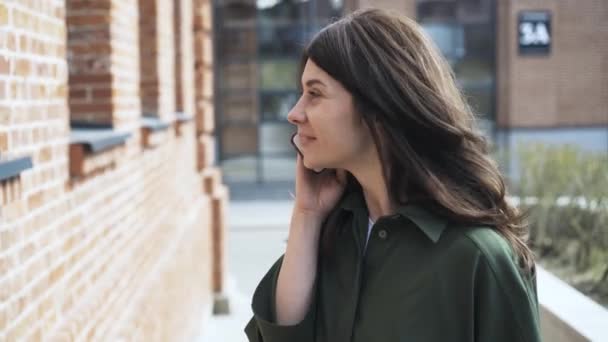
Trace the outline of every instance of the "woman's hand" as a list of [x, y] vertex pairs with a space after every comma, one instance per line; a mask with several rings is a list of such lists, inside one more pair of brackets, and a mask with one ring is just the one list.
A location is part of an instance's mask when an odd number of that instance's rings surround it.
[[332, 208], [334, 207], [341, 196], [345, 188], [347, 179], [345, 170], [339, 169], [326, 169], [319, 174], [305, 167], [301, 155], [297, 153], [296, 172], [296, 189], [294, 211], [309, 216], [316, 217], [320, 220], [324, 219]]
[[298, 152], [296, 166], [296, 191], [294, 208], [290, 225], [287, 247], [277, 281], [276, 296], [276, 320], [279, 325], [294, 325], [301, 321], [309, 308], [312, 299], [313, 285], [316, 277], [318, 248], [322, 222], [336, 204], [345, 189], [346, 181], [346, 172], [342, 170], [327, 169], [318, 174], [304, 166], [302, 157]]
[[345, 188], [347, 179], [345, 170], [326, 169], [319, 173], [309, 169], [304, 166], [302, 155], [296, 141], [297, 135], [293, 135], [291, 142], [297, 151], [296, 172], [296, 190], [294, 207], [290, 224], [288, 242], [277, 281], [276, 294], [276, 320], [279, 325], [293, 325], [301, 321], [305, 315], [312, 301], [313, 285], [316, 278], [318, 248], [322, 222], [337, 203]]

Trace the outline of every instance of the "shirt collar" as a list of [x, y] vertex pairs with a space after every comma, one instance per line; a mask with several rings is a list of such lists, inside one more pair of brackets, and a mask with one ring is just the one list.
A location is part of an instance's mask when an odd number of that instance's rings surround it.
[[[415, 204], [406, 204], [397, 208], [397, 213], [402, 216], [407, 218], [413, 222], [430, 240], [436, 243], [447, 226], [447, 220], [440, 216], [436, 215], [419, 205]], [[364, 197], [360, 191], [361, 190], [352, 190], [345, 194], [339, 206], [342, 209], [350, 211], [363, 211], [367, 212], [367, 208]]]

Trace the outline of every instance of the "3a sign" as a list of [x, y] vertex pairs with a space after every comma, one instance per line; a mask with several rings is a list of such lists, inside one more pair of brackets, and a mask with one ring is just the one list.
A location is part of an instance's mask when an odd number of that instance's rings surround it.
[[551, 32], [551, 16], [549, 11], [522, 11], [519, 13], [518, 28], [519, 53], [523, 55], [533, 54], [536, 55], [545, 55], [550, 53], [552, 37]]

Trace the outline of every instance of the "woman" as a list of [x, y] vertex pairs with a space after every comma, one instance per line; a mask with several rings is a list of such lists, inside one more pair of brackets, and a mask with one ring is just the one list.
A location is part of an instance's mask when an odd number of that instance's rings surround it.
[[[286, 251], [261, 281], [253, 297], [254, 316], [245, 329], [250, 341], [326, 342], [443, 341], [540, 341], [538, 309], [533, 256], [526, 244], [526, 227], [520, 214], [507, 203], [505, 185], [496, 165], [487, 155], [486, 142], [474, 127], [474, 117], [455, 85], [454, 77], [446, 63], [414, 22], [376, 9], [358, 11], [328, 26], [315, 36], [304, 52], [301, 82], [303, 94], [287, 117], [298, 129], [297, 142], [303, 155], [297, 157], [295, 199]], [[326, 169], [318, 174], [312, 170]]]

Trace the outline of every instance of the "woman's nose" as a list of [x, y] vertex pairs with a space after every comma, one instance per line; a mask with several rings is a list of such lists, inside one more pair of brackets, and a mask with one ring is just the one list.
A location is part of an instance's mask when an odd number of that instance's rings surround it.
[[287, 116], [287, 120], [291, 123], [295, 125], [300, 124], [306, 121], [306, 115], [302, 109], [298, 102], [290, 111]]

